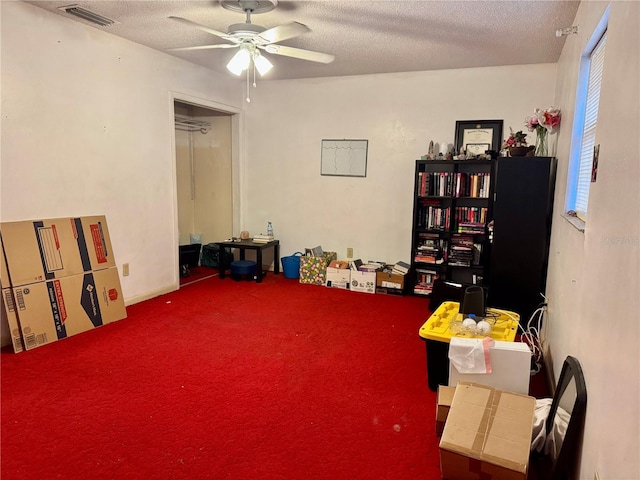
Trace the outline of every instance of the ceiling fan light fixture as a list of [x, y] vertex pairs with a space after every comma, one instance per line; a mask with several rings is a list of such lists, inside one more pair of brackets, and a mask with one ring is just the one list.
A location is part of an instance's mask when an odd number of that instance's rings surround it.
[[228, 70], [237, 76], [240, 76], [244, 70], [248, 69], [251, 60], [251, 56], [249, 52], [245, 48], [241, 48], [232, 58], [226, 66]]
[[253, 58], [254, 64], [260, 75], [263, 76], [269, 72], [273, 68], [273, 64], [265, 57], [258, 52], [257, 51]]

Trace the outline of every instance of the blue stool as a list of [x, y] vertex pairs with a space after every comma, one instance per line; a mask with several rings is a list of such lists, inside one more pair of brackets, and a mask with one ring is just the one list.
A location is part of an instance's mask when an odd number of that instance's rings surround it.
[[244, 274], [248, 280], [255, 279], [256, 267], [256, 262], [251, 260], [237, 260], [232, 262], [231, 263], [231, 275], [235, 280], [239, 280]]

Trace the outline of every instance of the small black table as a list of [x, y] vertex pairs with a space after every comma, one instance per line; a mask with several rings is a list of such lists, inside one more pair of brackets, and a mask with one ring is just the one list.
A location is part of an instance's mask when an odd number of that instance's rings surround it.
[[226, 248], [237, 248], [240, 252], [240, 260], [245, 260], [245, 250], [256, 250], [256, 283], [261, 283], [263, 277], [262, 262], [262, 251], [269, 248], [273, 248], [274, 258], [274, 274], [279, 274], [280, 270], [279, 261], [279, 240], [274, 240], [264, 243], [259, 243], [255, 242], [251, 239], [246, 240], [215, 242], [218, 246], [218, 254], [219, 276], [222, 280], [225, 276], [225, 269], [223, 261], [223, 253]]

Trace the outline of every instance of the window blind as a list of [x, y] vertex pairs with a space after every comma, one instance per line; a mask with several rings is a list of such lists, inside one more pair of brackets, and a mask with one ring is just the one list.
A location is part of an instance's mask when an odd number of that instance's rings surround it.
[[591, 179], [592, 168], [594, 149], [596, 137], [596, 129], [605, 51], [606, 39], [606, 30], [603, 35], [594, 48], [590, 56], [590, 65], [587, 90], [583, 131], [576, 192], [575, 211], [580, 215], [586, 217], [587, 213], [589, 190]]

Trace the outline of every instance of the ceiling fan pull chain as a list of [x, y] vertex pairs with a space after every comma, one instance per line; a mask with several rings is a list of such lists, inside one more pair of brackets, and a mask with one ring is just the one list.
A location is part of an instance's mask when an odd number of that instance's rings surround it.
[[256, 88], [256, 67], [252, 57], [252, 61], [253, 73], [253, 87]]
[[250, 103], [250, 78], [249, 80], [250, 73], [248, 68], [246, 71], [246, 95], [247, 93], [246, 99], [247, 103]]

